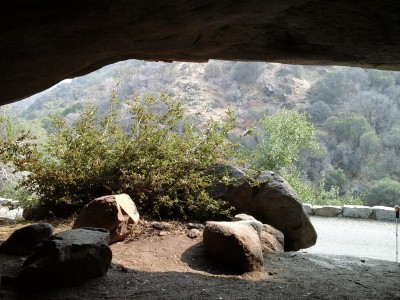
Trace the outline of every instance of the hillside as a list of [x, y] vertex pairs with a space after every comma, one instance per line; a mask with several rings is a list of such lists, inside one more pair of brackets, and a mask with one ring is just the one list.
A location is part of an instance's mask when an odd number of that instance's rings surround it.
[[[321, 149], [318, 153], [304, 152], [301, 159], [296, 163], [304, 181], [309, 181], [318, 186], [324, 174], [324, 187], [328, 190], [333, 186], [337, 186], [341, 194], [348, 193], [359, 195], [364, 193], [376, 183], [395, 185], [400, 178], [400, 128], [399, 115], [400, 93], [400, 74], [396, 72], [387, 72], [357, 68], [302, 66], [274, 64], [218, 61], [210, 61], [206, 64], [147, 62], [133, 60], [110, 65], [86, 76], [67, 80], [44, 92], [13, 105], [13, 108], [24, 121], [33, 122], [50, 131], [49, 115], [61, 114], [70, 124], [79, 117], [79, 112], [89, 100], [93, 102], [106, 112], [111, 91], [117, 88], [120, 100], [130, 99], [134, 95], [141, 95], [147, 93], [166, 93], [173, 97], [178, 97], [185, 101], [188, 114], [201, 112], [205, 118], [220, 119], [228, 108], [234, 110], [238, 118], [237, 127], [233, 136], [241, 138], [241, 143], [247, 147], [252, 148], [258, 140], [253, 136], [242, 136], [242, 133], [252, 128], [263, 115], [271, 115], [285, 108], [295, 110], [306, 114], [317, 130], [318, 139]], [[400, 190], [399, 185], [393, 188]]]

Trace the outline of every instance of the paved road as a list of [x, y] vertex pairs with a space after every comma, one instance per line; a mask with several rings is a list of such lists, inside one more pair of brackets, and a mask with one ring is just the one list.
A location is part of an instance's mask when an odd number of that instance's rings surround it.
[[[311, 220], [318, 234], [318, 239], [316, 245], [303, 251], [311, 253], [329, 254], [355, 256], [366, 258], [371, 258], [392, 261], [396, 261], [396, 226], [395, 222], [385, 222], [370, 220], [342, 218], [333, 218], [311, 217]], [[399, 225], [399, 235], [400, 233], [400, 223]]]

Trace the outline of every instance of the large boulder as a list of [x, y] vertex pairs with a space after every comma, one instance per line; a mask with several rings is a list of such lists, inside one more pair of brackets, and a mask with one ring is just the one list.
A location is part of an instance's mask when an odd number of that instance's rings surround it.
[[295, 251], [313, 246], [316, 242], [317, 236], [316, 232], [297, 195], [290, 185], [282, 178], [273, 172], [269, 171], [263, 171], [249, 178], [243, 170], [230, 166], [220, 165], [215, 167], [215, 173], [221, 177], [225, 176], [234, 178], [224, 183], [220, 183], [207, 190], [213, 198], [226, 201], [234, 207], [238, 213], [245, 213], [251, 215], [264, 224], [273, 226], [284, 234], [285, 243], [284, 247], [285, 251]]
[[38, 223], [23, 227], [14, 231], [8, 239], [0, 245], [0, 252], [7, 254], [14, 255], [27, 255], [32, 253], [35, 249], [38, 246], [44, 241], [49, 239], [53, 234], [54, 228], [51, 224], [45, 223]]
[[73, 225], [73, 229], [85, 227], [103, 228], [110, 232], [110, 243], [114, 243], [123, 240], [130, 235], [134, 226], [139, 220], [139, 214], [135, 205], [131, 198], [126, 194], [121, 194], [117, 195], [110, 195], [97, 198], [86, 205], [80, 212]]
[[110, 266], [112, 257], [112, 253], [109, 247], [109, 232], [103, 229], [85, 228], [81, 228], [60, 233], [53, 236], [47, 241], [43, 242], [36, 252], [26, 259], [20, 272], [15, 279], [15, 284], [17, 289], [26, 291], [35, 290], [46, 290], [54, 288], [65, 287], [80, 285], [90, 279], [102, 276], [106, 274]]
[[260, 240], [261, 223], [257, 221], [218, 222], [212, 221], [206, 222], [206, 224], [203, 234], [203, 244], [207, 253], [216, 260], [235, 272], [242, 273], [252, 271], [261, 271], [264, 267], [263, 255]]

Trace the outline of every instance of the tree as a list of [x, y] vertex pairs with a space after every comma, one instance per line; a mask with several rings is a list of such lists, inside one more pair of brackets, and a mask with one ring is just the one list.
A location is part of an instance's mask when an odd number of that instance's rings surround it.
[[312, 103], [319, 101], [323, 102], [330, 105], [336, 105], [342, 103], [345, 99], [351, 90], [350, 86], [347, 80], [346, 75], [342, 68], [329, 73], [314, 84], [309, 91], [309, 97]]
[[316, 140], [314, 128], [312, 124], [306, 120], [306, 115], [285, 109], [273, 116], [267, 116], [261, 119], [259, 123], [258, 135], [259, 143], [255, 151], [255, 166], [261, 169], [265, 169], [277, 171], [283, 168], [292, 166], [294, 161], [298, 159], [302, 150], [317, 150], [319, 147]]
[[307, 111], [311, 118], [314, 122], [322, 122], [332, 115], [332, 110], [329, 105], [323, 102], [319, 101], [311, 105], [307, 110]]
[[232, 72], [232, 79], [238, 82], [238, 83], [249, 84], [255, 83], [261, 74], [263, 70], [264, 65], [263, 63], [253, 62], [237, 62], [234, 66]]
[[364, 91], [359, 93], [353, 98], [351, 100], [352, 111], [359, 114], [363, 115], [370, 125], [375, 131], [378, 135], [379, 134], [390, 129], [396, 120], [397, 112], [397, 106], [395, 102], [391, 99], [384, 95], [371, 90], [369, 91]]

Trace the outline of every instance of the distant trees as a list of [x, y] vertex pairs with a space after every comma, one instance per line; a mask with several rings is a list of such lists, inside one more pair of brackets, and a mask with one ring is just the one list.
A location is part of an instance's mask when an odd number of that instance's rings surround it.
[[374, 91], [364, 91], [357, 94], [351, 102], [351, 111], [359, 114], [363, 116], [374, 130], [378, 134], [379, 134], [390, 129], [394, 123], [396, 119], [397, 114], [396, 110], [397, 106], [396, 103], [385, 95], [380, 94]]
[[400, 182], [393, 180], [389, 178], [384, 178], [374, 183], [367, 189], [365, 197], [366, 204], [370, 206], [380, 205], [393, 206], [399, 203], [400, 195]]
[[246, 84], [250, 84], [254, 83], [258, 79], [261, 74], [263, 70], [264, 65], [263, 63], [255, 62], [236, 62], [233, 67], [232, 72], [232, 79], [240, 83]]
[[209, 80], [214, 79], [221, 78], [223, 74], [223, 71], [221, 65], [216, 61], [209, 61], [206, 65], [204, 69], [204, 79], [208, 81]]

